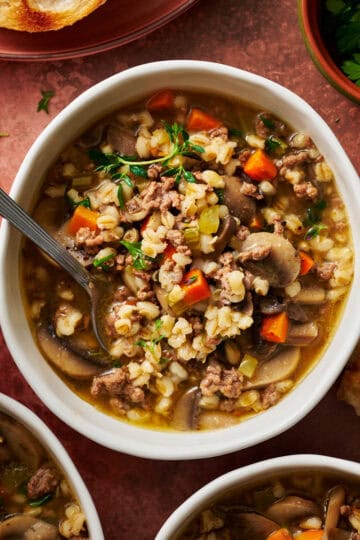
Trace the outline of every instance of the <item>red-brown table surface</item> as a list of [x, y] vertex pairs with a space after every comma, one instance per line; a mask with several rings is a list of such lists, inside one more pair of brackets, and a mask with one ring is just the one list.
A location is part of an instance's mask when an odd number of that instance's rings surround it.
[[[360, 108], [335, 91], [317, 71], [306, 51], [298, 25], [295, 0], [201, 0], [194, 8], [160, 30], [138, 41], [112, 51], [81, 59], [50, 63], [22, 63], [0, 62], [0, 131], [9, 132], [10, 137], [0, 139], [1, 186], [8, 191], [25, 153], [48, 122], [76, 96], [93, 84], [119, 71], [145, 62], [168, 59], [197, 59], [221, 62], [260, 74], [284, 85], [308, 101], [323, 117], [334, 131], [356, 168], [360, 170], [359, 136]], [[101, 519], [106, 540], [151, 540], [169, 514], [193, 492], [217, 476], [238, 467], [266, 458], [300, 452], [313, 452], [360, 461], [359, 420], [350, 407], [336, 400], [336, 384], [318, 406], [296, 426], [278, 437], [249, 449], [221, 457], [195, 461], [169, 462], [140, 459], [108, 450], [79, 435], [51, 414], [29, 387], [15, 365], [2, 339], [0, 345], [1, 372], [0, 390], [25, 404], [41, 417], [60, 439], [78, 467], [93, 497]], [[41, 89], [54, 89], [56, 93], [50, 104], [50, 115], [35, 112]]]

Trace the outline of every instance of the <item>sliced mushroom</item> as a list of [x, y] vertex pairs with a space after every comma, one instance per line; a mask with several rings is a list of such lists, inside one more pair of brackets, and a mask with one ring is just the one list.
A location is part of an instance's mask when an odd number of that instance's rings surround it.
[[215, 250], [209, 254], [209, 257], [212, 258], [220, 255], [229, 243], [232, 237], [235, 233], [237, 228], [237, 224], [235, 219], [232, 215], [227, 215], [222, 221], [218, 233], [217, 238], [213, 246]]
[[325, 302], [326, 297], [326, 293], [324, 288], [316, 286], [311, 287], [303, 287], [300, 291], [296, 296], [292, 298], [293, 301], [301, 304], [310, 305], [319, 305]]
[[338, 528], [334, 528], [329, 530], [326, 534], [328, 536], [324, 536], [324, 539], [327, 538], [327, 540], [356, 540], [358, 537], [357, 533], [347, 530]]
[[288, 333], [286, 341], [287, 344], [297, 346], [306, 346], [313, 342], [318, 336], [318, 327], [316, 322], [313, 321], [300, 324], [291, 324]]
[[271, 533], [280, 528], [276, 522], [263, 515], [253, 512], [245, 511], [239, 507], [234, 506], [225, 508], [225, 525], [230, 528], [236, 538], [250, 540], [263, 540], [268, 537]]
[[239, 423], [239, 419], [232, 414], [219, 411], [204, 411], [200, 413], [199, 420], [199, 428], [202, 430], [211, 430], [222, 429], [236, 425]]
[[224, 202], [232, 214], [240, 219], [241, 223], [247, 225], [256, 214], [256, 203], [254, 199], [245, 195], [240, 190], [242, 181], [234, 176], [224, 176], [225, 183], [224, 192]]
[[336, 528], [340, 517], [340, 508], [344, 503], [346, 494], [343, 486], [337, 485], [328, 491], [325, 507], [325, 514], [324, 531], [323, 540], [327, 540], [328, 538], [327, 534], [331, 529]]
[[124, 283], [133, 294], [136, 295], [139, 290], [147, 286], [147, 283], [141, 278], [134, 275], [132, 266], [126, 266], [126, 268], [121, 272], [121, 276]]
[[6, 446], [8, 445], [12, 453], [18, 458], [19, 462], [26, 464], [32, 471], [38, 468], [43, 457], [43, 451], [39, 443], [18, 423], [4, 413], [0, 413], [0, 434], [4, 437]]
[[92, 378], [100, 373], [100, 367], [94, 363], [79, 356], [69, 349], [63, 341], [51, 335], [49, 331], [44, 327], [40, 327], [37, 332], [37, 336], [39, 347], [41, 351], [49, 361], [63, 373], [71, 378], [79, 380], [91, 380]]
[[298, 365], [300, 358], [300, 349], [296, 347], [292, 347], [284, 350], [271, 359], [259, 365], [255, 372], [254, 376], [246, 382], [245, 387], [246, 389], [253, 388], [258, 388], [287, 379], [294, 373]]
[[114, 151], [130, 156], [136, 154], [136, 138], [132, 132], [117, 124], [111, 124], [107, 131], [107, 140], [109, 144], [110, 144]]
[[201, 394], [199, 387], [193, 387], [184, 393], [176, 402], [171, 422], [171, 426], [175, 429], [180, 431], [193, 430], [198, 428], [199, 408], [199, 402]]
[[56, 526], [39, 519], [28, 514], [15, 514], [6, 518], [0, 522], [0, 540], [11, 539], [36, 540], [57, 540], [60, 538]]
[[170, 315], [174, 316], [174, 314], [170, 307], [168, 302], [167, 297], [168, 296], [166, 292], [162, 287], [158, 285], [154, 285], [154, 291], [157, 299], [163, 311], [164, 311]]
[[321, 516], [321, 511], [318, 505], [312, 500], [297, 496], [290, 495], [273, 503], [266, 511], [266, 515], [272, 519], [280, 523], [287, 523], [310, 516]]
[[285, 303], [281, 302], [274, 295], [273, 297], [271, 294], [264, 297], [262, 297], [259, 303], [260, 312], [263, 314], [268, 315], [272, 315], [277, 314], [285, 310], [286, 306]]
[[289, 319], [299, 322], [304, 323], [309, 321], [309, 318], [307, 314], [302, 306], [298, 304], [291, 302], [287, 304], [287, 309], [286, 309]]
[[[272, 287], [285, 287], [291, 284], [298, 276], [300, 269], [300, 259], [298, 253], [290, 242], [284, 237], [267, 232], [251, 233], [245, 240], [242, 245], [242, 250], [239, 257], [242, 262], [244, 267], [248, 269], [254, 274], [259, 276], [267, 280]], [[261, 258], [261, 253], [265, 254]]]
[[97, 146], [101, 143], [106, 125], [106, 122], [100, 122], [91, 128], [86, 132], [81, 137], [77, 142], [77, 145], [81, 148], [85, 149], [89, 149]]

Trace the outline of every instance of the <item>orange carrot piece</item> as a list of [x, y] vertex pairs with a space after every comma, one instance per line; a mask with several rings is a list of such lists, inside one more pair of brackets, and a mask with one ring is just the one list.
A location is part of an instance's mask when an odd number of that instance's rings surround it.
[[264, 222], [261, 214], [258, 214], [253, 217], [249, 224], [249, 228], [252, 229], [262, 229], [264, 224]]
[[68, 228], [70, 234], [75, 235], [80, 228], [88, 228], [91, 230], [97, 230], [97, 221], [99, 214], [86, 207], [79, 205], [75, 210], [69, 224], [69, 230]]
[[321, 528], [320, 530], [316, 529], [312, 529], [303, 532], [296, 536], [296, 540], [322, 540], [323, 534], [324, 532]]
[[143, 236], [143, 234], [147, 227], [149, 223], [150, 219], [151, 216], [149, 214], [144, 220], [140, 228], [140, 232]]
[[157, 93], [150, 98], [146, 104], [146, 108], [151, 112], [158, 112], [167, 111], [173, 109], [174, 105], [174, 101], [175, 97], [173, 92], [170, 90], [164, 90]]
[[300, 258], [300, 275], [306, 275], [313, 267], [315, 263], [313, 259], [306, 253], [302, 251], [299, 252]]
[[196, 303], [206, 299], [211, 296], [211, 291], [209, 286], [204, 275], [200, 269], [194, 268], [185, 274], [182, 281], [181, 286], [185, 293], [184, 299], [183, 300], [185, 304], [189, 306]]
[[172, 259], [173, 255], [176, 253], [176, 249], [172, 244], [168, 244], [164, 251], [162, 255], [162, 263], [168, 260]]
[[293, 535], [286, 528], [282, 528], [275, 531], [268, 536], [267, 536], [266, 540], [293, 540]]
[[223, 123], [216, 118], [206, 113], [200, 109], [196, 108], [192, 108], [190, 112], [188, 117], [186, 126], [189, 131], [210, 131], [210, 130], [221, 126]]
[[259, 181], [266, 180], [270, 180], [274, 179], [277, 175], [277, 168], [271, 160], [265, 153], [262, 149], [258, 149], [249, 157], [244, 166], [244, 171], [248, 176], [254, 180]]
[[272, 316], [268, 316], [263, 318], [260, 332], [261, 337], [267, 341], [278, 343], [284, 343], [286, 340], [289, 324], [289, 320], [287, 315], [284, 311], [280, 313]]

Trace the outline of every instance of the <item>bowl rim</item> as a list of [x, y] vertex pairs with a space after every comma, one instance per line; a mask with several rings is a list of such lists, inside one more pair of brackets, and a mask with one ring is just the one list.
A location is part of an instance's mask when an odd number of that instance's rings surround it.
[[[360, 280], [355, 276], [339, 326], [350, 334], [346, 340], [341, 341], [341, 362], [331, 362], [327, 364], [326, 372], [321, 378], [322, 385], [318, 385], [317, 368], [323, 359], [319, 360], [310, 373], [277, 405], [268, 410], [232, 427], [222, 429], [223, 437], [219, 437], [217, 430], [198, 432], [177, 433], [146, 429], [125, 423], [120, 420], [113, 420], [76, 396], [77, 414], [73, 413], [67, 402], [63, 403], [57, 394], [23, 358], [27, 352], [22, 347], [15, 323], [11, 318], [9, 309], [0, 310], [0, 319], [5, 340], [17, 366], [39, 397], [54, 414], [83, 435], [108, 448], [144, 458], [173, 460], [207, 458], [232, 452], [251, 446], [275, 436], [291, 427], [300, 420], [321, 400], [343, 368], [355, 345], [360, 331], [360, 317], [354, 319], [352, 314], [360, 305]], [[25, 157], [11, 189], [11, 194], [16, 201], [22, 194], [28, 173], [37, 158], [41, 157], [43, 147], [48, 140], [53, 141], [56, 134], [60, 132], [64, 122], [103, 98], [109, 89], [118, 88], [124, 82], [133, 84], [141, 79], [168, 74], [171, 68], [172, 73], [203, 76], [230, 80], [269, 92], [276, 103], [285, 104], [303, 115], [307, 115], [329, 143], [334, 156], [340, 156], [349, 180], [345, 186], [351, 193], [348, 198], [352, 205], [357, 201], [360, 208], [360, 196], [354, 187], [358, 180], [358, 176], [345, 152], [329, 127], [313, 108], [293, 92], [268, 79], [233, 67], [211, 62], [188, 60], [173, 60], [144, 64], [114, 75], [86, 90], [54, 118], [36, 140]], [[5, 276], [9, 262], [6, 253], [14, 232], [4, 220], [0, 230], [0, 297], [4, 306], [9, 292]], [[315, 383], [306, 400], [297, 398], [301, 385], [310, 378]], [[353, 220], [359, 222], [353, 233], [354, 240], [359, 235], [359, 242], [353, 242], [356, 255], [360, 245], [360, 216], [353, 211]], [[337, 331], [331, 341], [330, 348], [336, 343], [340, 348]], [[253, 429], [251, 434], [241, 426], [250, 424]], [[348, 324], [342, 322], [346, 311]], [[14, 271], [9, 276], [11, 280], [15, 280]], [[355, 274], [359, 270], [354, 263]], [[323, 356], [329, 357], [328, 349]], [[259, 423], [262, 429], [256, 431]], [[111, 422], [112, 429], [107, 428]], [[286, 408], [286, 414], [281, 412]]]
[[179, 529], [185, 521], [190, 521], [191, 517], [204, 508], [204, 505], [212, 502], [227, 489], [231, 489], [241, 482], [251, 482], [260, 476], [271, 471], [271, 476], [275, 476], [280, 473], [307, 470], [313, 471], [314, 468], [321, 471], [346, 473], [349, 477], [358, 475], [360, 479], [360, 464], [354, 461], [318, 454], [292, 454], [263, 460], [246, 466], [240, 467], [217, 477], [200, 488], [191, 495], [174, 510], [166, 520], [156, 535], [155, 540], [172, 540]]
[[309, 13], [312, 9], [316, 9], [314, 0], [297, 0], [298, 4], [298, 16], [301, 33], [307, 49], [314, 63], [317, 68], [327, 80], [331, 84], [341, 93], [356, 103], [360, 104], [360, 88], [345, 75], [335, 62], [329, 53], [322, 39], [318, 24], [314, 24]]
[[65, 478], [70, 485], [78, 500], [81, 508], [86, 516], [86, 520], [89, 532], [91, 538], [98, 540], [104, 540], [104, 537], [99, 517], [94, 502], [86, 485], [70, 456], [60, 441], [40, 417], [23, 404], [8, 396], [0, 392], [0, 411], [7, 414], [21, 423], [25, 428], [29, 430], [32, 434], [59, 465], [60, 470], [64, 473]]

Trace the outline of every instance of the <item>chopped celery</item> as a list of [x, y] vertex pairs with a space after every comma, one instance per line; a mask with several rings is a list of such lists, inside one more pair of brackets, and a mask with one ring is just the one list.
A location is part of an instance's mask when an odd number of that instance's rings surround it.
[[245, 354], [240, 364], [238, 369], [240, 373], [241, 373], [247, 377], [250, 378], [252, 377], [256, 369], [258, 364], [258, 360], [254, 357], [248, 354]]
[[84, 188], [89, 187], [92, 185], [92, 181], [93, 179], [91, 175], [83, 175], [75, 177], [72, 180], [72, 188], [78, 189], [79, 188]]
[[211, 234], [216, 233], [218, 229], [220, 224], [219, 209], [219, 205], [215, 205], [203, 209], [200, 215], [199, 222], [199, 229], [201, 233], [206, 234]]
[[195, 226], [191, 226], [193, 227], [189, 227], [184, 230], [184, 239], [186, 244], [192, 249], [200, 248], [199, 247], [199, 242], [200, 238], [199, 227]]

